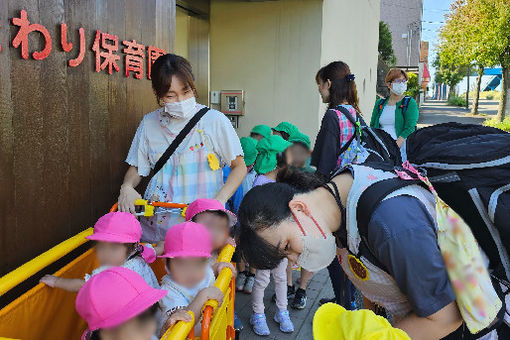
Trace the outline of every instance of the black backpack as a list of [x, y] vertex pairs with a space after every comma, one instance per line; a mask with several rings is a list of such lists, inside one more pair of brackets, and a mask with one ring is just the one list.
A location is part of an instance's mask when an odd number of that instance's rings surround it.
[[355, 138], [358, 142], [358, 144], [364, 147], [368, 151], [369, 155], [365, 162], [379, 162], [388, 163], [394, 165], [402, 165], [402, 159], [400, 150], [394, 139], [389, 134], [383, 130], [369, 127], [358, 113], [356, 120], [345, 107], [340, 105], [335, 108], [342, 113], [355, 127], [355, 132], [348, 142], [343, 145], [339, 153], [340, 155], [348, 149]]
[[[442, 199], [464, 219], [471, 229], [477, 241], [489, 259], [493, 277], [510, 288], [510, 263], [508, 251], [510, 250], [510, 134], [498, 129], [483, 126], [452, 123], [445, 123], [421, 129], [410, 135], [406, 143], [407, 159], [417, 168], [425, 170], [429, 179]], [[359, 200], [358, 209], [366, 221], [358, 221], [360, 234], [366, 233], [364, 226], [379, 203], [390, 193], [399, 188], [417, 182], [396, 179], [378, 183], [368, 188]], [[376, 167], [381, 168], [380, 163]]]

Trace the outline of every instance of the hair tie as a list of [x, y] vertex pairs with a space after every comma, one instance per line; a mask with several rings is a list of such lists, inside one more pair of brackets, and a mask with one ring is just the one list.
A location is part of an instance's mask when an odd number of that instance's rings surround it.
[[350, 74], [346, 75], [345, 79], [348, 81], [353, 81], [355, 79], [355, 75], [353, 74]]

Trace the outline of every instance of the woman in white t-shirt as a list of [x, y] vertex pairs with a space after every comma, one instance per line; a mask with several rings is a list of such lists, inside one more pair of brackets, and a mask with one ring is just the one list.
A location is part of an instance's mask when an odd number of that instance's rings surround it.
[[373, 110], [370, 126], [376, 128], [381, 128], [391, 135], [400, 148], [411, 133], [415, 131], [418, 120], [419, 114], [417, 103], [412, 97], [403, 95], [407, 88], [408, 75], [402, 69], [394, 68], [389, 71], [385, 78], [386, 84], [390, 90], [390, 97], [377, 100]]
[[[243, 153], [238, 136], [226, 116], [218, 111], [209, 109], [188, 134], [160, 170], [154, 174], [147, 187], [144, 198], [155, 201], [181, 203], [189, 203], [198, 198], [216, 198], [224, 204], [240, 185], [246, 173], [246, 167], [243, 158]], [[142, 196], [135, 190], [142, 177], [148, 176], [158, 160], [184, 127], [204, 106], [196, 102], [196, 90], [190, 63], [185, 58], [172, 54], [166, 54], [155, 61], [151, 71], [152, 86], [161, 108], [145, 115], [137, 130], [126, 160], [130, 167], [127, 172], [120, 190], [119, 201], [119, 211], [135, 212], [134, 201]], [[166, 231], [172, 226], [185, 220], [180, 213], [165, 213], [141, 219], [143, 234], [142, 240], [148, 242], [156, 242], [164, 239]], [[221, 167], [229, 165], [232, 171], [224, 183]]]

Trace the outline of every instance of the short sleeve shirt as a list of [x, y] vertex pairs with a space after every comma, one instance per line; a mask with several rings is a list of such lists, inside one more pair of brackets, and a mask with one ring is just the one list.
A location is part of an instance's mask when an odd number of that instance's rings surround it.
[[430, 316], [455, 300], [455, 295], [451, 286], [437, 241], [435, 223], [424, 204], [417, 198], [405, 195], [385, 199], [375, 210], [368, 227], [368, 245], [378, 259], [394, 279], [402, 293], [407, 296], [415, 314], [420, 317]]
[[[160, 108], [144, 116], [138, 127], [126, 160], [127, 163], [138, 168], [139, 175], [144, 176], [148, 176], [151, 170], [155, 165], [160, 156], [177, 136], [189, 120], [178, 119], [172, 118]], [[203, 131], [208, 140], [211, 145], [208, 145], [218, 157], [221, 164], [229, 166], [236, 157], [244, 155], [239, 139], [232, 125], [226, 116], [219, 111], [211, 109], [205, 114], [197, 124], [197, 128]], [[195, 113], [206, 106], [197, 104], [195, 108]]]
[[176, 309], [187, 307], [194, 299], [200, 291], [213, 285], [215, 281], [215, 276], [210, 266], [207, 267], [206, 275], [202, 281], [192, 288], [185, 287], [175, 282], [169, 273], [162, 278], [161, 289], [167, 290], [167, 295], [160, 301], [160, 305], [164, 313], [165, 312], [172, 311]]

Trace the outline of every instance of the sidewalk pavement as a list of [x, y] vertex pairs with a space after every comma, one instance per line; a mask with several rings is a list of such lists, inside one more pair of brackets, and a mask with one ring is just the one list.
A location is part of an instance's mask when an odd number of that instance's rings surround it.
[[479, 111], [481, 114], [476, 116], [470, 115], [470, 111], [460, 107], [448, 106], [446, 102], [447, 101], [427, 100], [422, 105], [420, 109], [420, 116], [418, 124], [418, 128], [422, 128], [431, 125], [449, 122], [455, 122], [469, 124], [482, 124], [486, 119], [496, 115], [498, 106], [498, 102], [496, 101], [480, 100]]
[[[258, 340], [262, 339], [275, 340], [312, 340], [312, 322], [314, 314], [319, 306], [319, 301], [321, 298], [334, 296], [331, 284], [329, 278], [328, 271], [325, 269], [316, 274], [310, 282], [307, 291], [307, 304], [304, 310], [295, 310], [290, 307], [291, 300], [289, 300], [289, 312], [294, 325], [295, 331], [290, 334], [283, 333], [278, 329], [278, 324], [272, 320], [277, 309], [276, 304], [270, 300], [274, 292], [274, 285], [272, 280], [266, 289], [264, 299], [266, 319], [271, 332], [270, 336], [264, 337], [257, 336], [252, 330], [249, 321], [252, 312], [251, 303], [251, 295], [247, 295], [239, 292], [236, 294], [235, 307], [236, 312], [243, 322], [244, 328], [239, 334], [239, 339], [244, 340]], [[299, 276], [299, 271], [293, 271], [294, 282]]]

